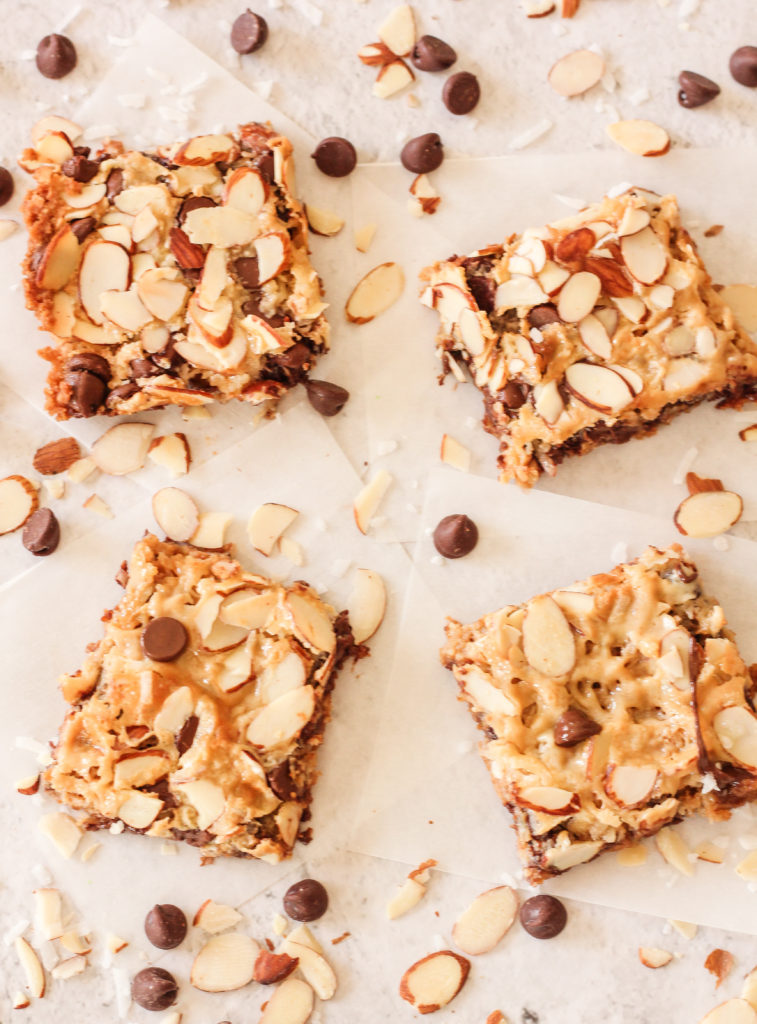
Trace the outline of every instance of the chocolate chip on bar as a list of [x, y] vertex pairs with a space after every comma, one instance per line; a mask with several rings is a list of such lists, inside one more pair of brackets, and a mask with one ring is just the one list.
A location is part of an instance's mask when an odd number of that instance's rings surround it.
[[[58, 419], [132, 413], [168, 405], [197, 406], [237, 399], [256, 405], [269, 415], [283, 395], [302, 380], [329, 342], [321, 282], [309, 261], [306, 214], [293, 194], [292, 146], [269, 126], [250, 122], [233, 133], [198, 136], [145, 154], [112, 141], [95, 153], [76, 144], [82, 129], [65, 121], [66, 131], [43, 130], [19, 161], [37, 180], [23, 204], [30, 237], [24, 268], [27, 303], [54, 341], [41, 353], [50, 363], [46, 393], [46, 409]], [[283, 374], [281, 359], [290, 348], [306, 348], [308, 368], [300, 374]]]
[[[698, 811], [717, 821], [735, 807], [757, 798], [757, 717], [746, 695], [754, 692], [750, 672], [740, 656], [721, 606], [705, 592], [696, 567], [678, 544], [663, 550], [650, 547], [637, 560], [517, 605], [507, 605], [468, 625], [448, 619], [441, 662], [453, 672], [461, 693], [484, 737], [480, 750], [500, 799], [511, 813], [526, 878], [534, 885], [606, 852], [631, 845]], [[528, 931], [554, 933], [554, 907], [533, 903], [521, 918]]]
[[[198, 847], [205, 859], [226, 856], [251, 857], [274, 863], [290, 855], [311, 800], [317, 774], [316, 757], [328, 719], [334, 678], [345, 656], [358, 653], [345, 612], [338, 616], [304, 581], [288, 587], [243, 569], [228, 550], [215, 553], [146, 536], [136, 544], [127, 570], [118, 572], [124, 592], [121, 602], [103, 618], [105, 635], [86, 655], [81, 671], [62, 677], [63, 695], [69, 705], [43, 785], [64, 805], [83, 816], [82, 826], [96, 830], [120, 821], [129, 830]], [[170, 949], [182, 940], [186, 925], [182, 912], [168, 903], [152, 908], [144, 925], [151, 943]], [[298, 891], [303, 913], [315, 909], [317, 896], [306, 887]]]

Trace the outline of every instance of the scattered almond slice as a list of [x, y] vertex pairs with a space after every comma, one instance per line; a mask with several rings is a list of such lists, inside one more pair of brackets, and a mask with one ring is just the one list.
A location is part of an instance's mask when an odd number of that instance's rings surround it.
[[713, 720], [713, 728], [722, 746], [731, 757], [751, 767], [757, 767], [757, 717], [745, 707], [731, 706], [718, 711]]
[[493, 949], [510, 929], [518, 910], [518, 897], [514, 890], [508, 886], [499, 886], [486, 891], [475, 898], [471, 904], [456, 921], [452, 931], [452, 938], [458, 948], [468, 955], [480, 955]]
[[468, 976], [470, 965], [468, 960], [449, 950], [442, 950], [431, 954], [414, 963], [403, 975], [400, 984], [399, 994], [422, 1014], [435, 1012], [448, 1004], [461, 990]]
[[46, 985], [43, 967], [38, 956], [27, 940], [20, 936], [15, 939], [15, 949], [26, 977], [27, 985], [32, 998], [42, 998], [45, 993]]
[[666, 950], [654, 947], [639, 947], [638, 953], [640, 961], [644, 966], [655, 969], [666, 966], [673, 958], [673, 954]]
[[114, 519], [114, 514], [109, 505], [97, 494], [93, 492], [83, 503], [83, 507], [106, 519]]
[[364, 253], [368, 251], [375, 235], [377, 228], [376, 223], [369, 223], [355, 229], [354, 236], [355, 247], [358, 251]]
[[148, 456], [155, 464], [168, 469], [171, 476], [175, 478], [188, 472], [191, 461], [191, 453], [186, 435], [181, 432], [161, 436], [151, 441], [148, 451]]
[[744, 329], [750, 332], [757, 332], [757, 285], [738, 284], [724, 286], [719, 294], [724, 303], [732, 310], [736, 318]]
[[757, 881], [757, 851], [752, 851], [738, 863], [735, 869], [737, 874], [746, 881], [751, 882]]
[[743, 441], [754, 443], [757, 442], [757, 424], [753, 424], [739, 431], [739, 438]]
[[140, 469], [144, 464], [155, 429], [154, 425], [149, 423], [129, 422], [118, 424], [108, 430], [92, 445], [91, 456], [98, 468], [111, 475], [125, 475]]
[[353, 504], [353, 512], [356, 524], [361, 533], [366, 534], [371, 520], [388, 490], [393, 480], [392, 476], [384, 469], [380, 469], [358, 494]]
[[63, 933], [61, 896], [59, 890], [52, 888], [42, 888], [34, 891], [36, 915], [39, 929], [46, 940], [60, 939]]
[[713, 843], [707, 841], [703, 841], [696, 846], [694, 851], [698, 859], [711, 863], [718, 864], [722, 864], [725, 858], [725, 851], [720, 847]]
[[321, 1000], [330, 1000], [334, 995], [337, 988], [337, 979], [330, 964], [322, 954], [309, 946], [298, 943], [290, 935], [283, 940], [282, 951], [294, 959], [299, 960], [298, 969]]
[[176, 542], [188, 542], [197, 531], [199, 524], [199, 511], [195, 502], [187, 493], [178, 488], [172, 487], [165, 487], [155, 493], [152, 500], [153, 514], [158, 525], [164, 532], [168, 538]]
[[310, 205], [306, 205], [305, 210], [308, 222], [310, 228], [315, 234], [328, 237], [334, 236], [340, 232], [344, 225], [345, 221], [341, 218], [334, 211], [317, 208]]
[[116, 955], [126, 948], [129, 944], [127, 940], [110, 932], [106, 934], [106, 947], [111, 955]]
[[83, 482], [87, 479], [98, 469], [94, 459], [90, 456], [85, 456], [72, 464], [67, 471], [67, 476], [70, 481], [74, 483], [79, 483]]
[[394, 262], [387, 262], [377, 266], [367, 273], [357, 284], [348, 298], [345, 309], [347, 319], [352, 323], [360, 325], [369, 322], [392, 306], [402, 294], [405, 282], [402, 268]]
[[750, 1004], [757, 1011], [757, 967], [751, 970], [745, 977], [742, 988], [741, 998]]
[[408, 56], [416, 41], [416, 31], [414, 14], [409, 4], [403, 4], [392, 9], [380, 26], [377, 33], [379, 38], [391, 52], [398, 57]]
[[681, 534], [698, 538], [715, 537], [727, 531], [740, 519], [743, 509], [742, 498], [734, 492], [723, 490], [708, 490], [691, 494], [677, 507], [673, 518], [675, 526]]
[[87, 936], [83, 936], [73, 931], [69, 931], [63, 933], [60, 937], [61, 946], [69, 952], [76, 955], [86, 956], [91, 952], [92, 946], [91, 942]]
[[81, 838], [81, 832], [75, 820], [62, 812], [54, 812], [39, 818], [38, 829], [54, 844], [58, 851], [64, 858], [69, 859], [73, 856]]
[[556, 5], [554, 0], [522, 0], [522, 6], [528, 18], [541, 18], [547, 16], [555, 11]]
[[697, 936], [698, 926], [692, 923], [673, 919], [670, 919], [669, 922], [672, 927], [687, 940], [691, 940]]
[[356, 572], [355, 586], [348, 601], [349, 619], [355, 644], [362, 644], [373, 636], [383, 620], [386, 607], [386, 588], [382, 577], [373, 570], [358, 568]]
[[382, 42], [363, 45], [358, 52], [358, 56], [362, 63], [368, 66], [380, 66], [392, 62], [397, 56]]
[[55, 500], [59, 500], [63, 498], [65, 494], [65, 482], [62, 478], [54, 477], [45, 481], [45, 486], [50, 499]]
[[4, 241], [12, 235], [18, 228], [18, 223], [11, 219], [0, 219], [0, 242]]
[[30, 1007], [30, 997], [20, 990], [14, 993], [12, 1004], [13, 1009], [24, 1009]]
[[420, 174], [414, 179], [409, 188], [412, 198], [410, 204], [411, 211], [420, 216], [424, 214], [431, 215], [435, 213], [441, 201], [441, 197], [425, 174]]
[[564, 97], [570, 97], [579, 95], [587, 91], [600, 81], [605, 72], [605, 63], [603, 58], [593, 50], [581, 49], [568, 54], [556, 62], [549, 71], [548, 78], [549, 83], [558, 94]]
[[33, 795], [38, 792], [40, 783], [40, 777], [38, 773], [18, 780], [15, 784], [15, 788], [18, 793], [22, 795]]
[[254, 940], [241, 933], [231, 932], [213, 937], [200, 949], [193, 963], [190, 976], [190, 983], [196, 988], [206, 992], [226, 992], [240, 989], [252, 981], [254, 973], [254, 965], [260, 948]]
[[267, 1002], [260, 1020], [260, 1024], [306, 1024], [312, 1013], [314, 1002], [314, 996], [313, 989], [304, 981], [298, 978], [289, 977], [276, 987], [271, 997]]
[[61, 961], [54, 966], [51, 971], [51, 976], [57, 980], [67, 980], [83, 972], [87, 966], [87, 960], [85, 956], [76, 955]]
[[288, 506], [276, 503], [265, 503], [257, 508], [253, 513], [249, 521], [247, 530], [249, 539], [253, 546], [263, 555], [270, 556], [278, 540], [288, 527], [292, 524], [299, 514], [296, 510]]
[[671, 142], [667, 132], [662, 128], [651, 121], [639, 119], [633, 119], [615, 122], [607, 126], [606, 130], [611, 139], [629, 152], [640, 156], [651, 157], [663, 155], [669, 151]]
[[50, 475], [57, 474], [69, 469], [80, 457], [80, 447], [78, 441], [71, 437], [63, 437], [50, 442], [38, 448], [33, 457], [33, 468], [42, 475]]
[[275, 984], [287, 978], [297, 967], [298, 961], [284, 953], [278, 954], [262, 948], [256, 959], [254, 974], [254, 980], [260, 984], [267, 985]]
[[440, 449], [440, 457], [441, 461], [454, 468], [464, 472], [470, 472], [471, 455], [470, 450], [455, 439], [450, 435], [444, 434], [442, 438]]
[[732, 998], [712, 1010], [702, 1018], [699, 1024], [757, 1024], [757, 1011], [746, 1000], [738, 998]]
[[580, 0], [561, 0], [561, 18], [572, 18], [579, 9]]
[[415, 879], [408, 877], [389, 902], [386, 909], [388, 920], [395, 920], [405, 915], [418, 904], [426, 893], [426, 886]]
[[39, 500], [37, 490], [28, 479], [20, 475], [12, 475], [0, 480], [0, 536], [20, 529], [39, 506]]
[[288, 537], [284, 536], [279, 538], [278, 543], [279, 553], [294, 565], [300, 567], [305, 564], [305, 558], [303, 550], [300, 544], [296, 541]]
[[200, 928], [210, 934], [217, 934], [237, 925], [243, 918], [232, 906], [216, 903], [208, 898], [200, 907], [193, 918], [193, 925]]
[[216, 512], [200, 513], [198, 528], [189, 540], [196, 547], [209, 550], [219, 550], [224, 547], [226, 530], [232, 519], [232, 515]]
[[670, 865], [683, 874], [690, 877], [694, 875], [694, 866], [689, 857], [689, 849], [679, 834], [670, 828], [666, 828], [655, 835], [655, 842], [660, 853]]
[[729, 952], [720, 948], [716, 948], [709, 953], [704, 962], [704, 966], [716, 979], [716, 988], [718, 988], [731, 972], [735, 964], [735, 957]]

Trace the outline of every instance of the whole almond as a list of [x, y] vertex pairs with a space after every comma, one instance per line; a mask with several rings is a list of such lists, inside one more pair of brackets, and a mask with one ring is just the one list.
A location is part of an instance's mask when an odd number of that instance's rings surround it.
[[205, 258], [205, 252], [201, 247], [191, 242], [185, 232], [180, 228], [172, 228], [170, 234], [170, 248], [179, 266], [185, 269], [199, 269], [204, 266]]
[[620, 265], [613, 260], [599, 257], [587, 257], [584, 261], [584, 269], [596, 275], [600, 279], [603, 291], [612, 297], [618, 298], [631, 296], [633, 292], [633, 286]]
[[33, 459], [33, 468], [42, 475], [52, 475], [60, 473], [66, 470], [79, 459], [81, 455], [79, 443], [73, 437], [64, 437], [48, 443], [39, 448], [35, 453]]

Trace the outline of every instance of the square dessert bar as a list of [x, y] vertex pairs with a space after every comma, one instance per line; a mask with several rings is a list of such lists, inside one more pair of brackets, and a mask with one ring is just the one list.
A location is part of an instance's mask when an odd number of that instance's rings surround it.
[[607, 198], [575, 215], [462, 257], [455, 257], [425, 269], [421, 276], [427, 283], [421, 301], [437, 310], [441, 321], [437, 343], [445, 374], [451, 371], [464, 382], [463, 362], [484, 398], [484, 428], [499, 440], [500, 479], [531, 487], [543, 471], [553, 476], [565, 456], [585, 453], [601, 444], [622, 442], [649, 434], [677, 414], [706, 399], [730, 406], [757, 397], [757, 349], [712, 285], [690, 235], [681, 227], [676, 198], [633, 189], [620, 196]]
[[757, 719], [753, 706], [757, 683], [741, 659], [720, 604], [703, 592], [697, 569], [678, 544], [661, 551], [650, 546], [639, 559], [566, 588], [539, 596], [519, 606], [507, 606], [467, 626], [449, 619], [441, 662], [454, 673], [461, 693], [484, 735], [480, 748], [499, 797], [512, 816], [525, 875], [534, 884], [589, 860], [606, 850], [627, 846], [701, 809], [711, 819], [728, 818], [729, 809], [757, 797]]
[[47, 410], [57, 418], [126, 414], [169, 404], [198, 405], [235, 398], [272, 407], [288, 389], [305, 377], [317, 354], [329, 348], [320, 279], [308, 259], [306, 218], [294, 194], [292, 144], [265, 124], [242, 124], [236, 133], [199, 136], [149, 153], [125, 150], [121, 142], [109, 141], [95, 154], [75, 144], [80, 128], [62, 118], [47, 118], [37, 126], [35, 147], [24, 152], [20, 162], [37, 180], [23, 202], [30, 243], [23, 266], [27, 304], [56, 343], [40, 352], [50, 363], [46, 394]]
[[62, 803], [84, 814], [83, 825], [94, 830], [120, 822], [129, 830], [202, 847], [204, 856], [232, 855], [276, 862], [290, 855], [302, 822], [307, 820], [316, 771], [316, 754], [328, 718], [334, 677], [345, 656], [365, 653], [354, 645], [346, 613], [336, 615], [305, 582], [288, 587], [243, 570], [227, 551], [208, 552], [146, 535], [133, 549], [122, 601], [103, 616], [104, 636], [86, 657], [82, 669], [61, 679], [63, 696], [70, 705], [42, 783]]

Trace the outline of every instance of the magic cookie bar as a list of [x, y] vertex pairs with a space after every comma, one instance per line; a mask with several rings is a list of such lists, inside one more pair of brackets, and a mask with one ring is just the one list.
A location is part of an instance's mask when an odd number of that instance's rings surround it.
[[605, 850], [625, 846], [701, 809], [711, 819], [728, 818], [729, 809], [757, 797], [757, 718], [752, 707], [757, 684], [739, 655], [721, 607], [703, 592], [696, 568], [678, 544], [664, 551], [649, 547], [639, 559], [569, 587], [487, 615], [469, 626], [449, 619], [441, 659], [458, 680], [461, 699], [466, 701], [484, 736], [480, 748], [499, 797], [511, 813], [526, 877], [534, 884], [593, 858]]
[[465, 363], [484, 400], [484, 427], [500, 441], [499, 478], [531, 486], [543, 471], [553, 476], [565, 456], [585, 453], [603, 443], [619, 443], [654, 432], [657, 426], [705, 399], [732, 406], [757, 396], [757, 349], [713, 288], [692, 239], [681, 226], [675, 197], [632, 190], [585, 209], [576, 216], [509, 238], [504, 245], [496, 245], [428, 267], [421, 276], [427, 283], [421, 300], [438, 311], [441, 321], [437, 343], [444, 370], [465, 379], [459, 362]]
[[95, 154], [75, 144], [80, 128], [60, 118], [47, 118], [37, 126], [35, 148], [25, 151], [20, 162], [37, 180], [23, 202], [30, 243], [23, 267], [27, 302], [43, 328], [55, 335], [55, 344], [40, 353], [51, 363], [46, 390], [48, 411], [58, 419], [105, 414], [126, 414], [168, 404], [195, 405], [235, 398], [271, 407], [292, 386], [303, 378], [329, 342], [320, 280], [308, 260], [306, 219], [294, 193], [291, 143], [267, 126], [253, 123], [240, 126], [238, 133], [201, 136], [148, 153], [126, 151], [120, 142], [109, 141]]
[[335, 675], [346, 654], [364, 653], [354, 646], [346, 614], [337, 615], [304, 582], [288, 587], [243, 570], [228, 552], [209, 552], [147, 536], [133, 548], [124, 597], [104, 618], [104, 636], [87, 656], [81, 671], [62, 677], [62, 692], [70, 706], [42, 784], [63, 803], [85, 813], [83, 825], [96, 830], [120, 821], [129, 830], [202, 847], [205, 856], [234, 855], [276, 862], [290, 855], [302, 821], [307, 819], [316, 772], [316, 754], [327, 721]]

